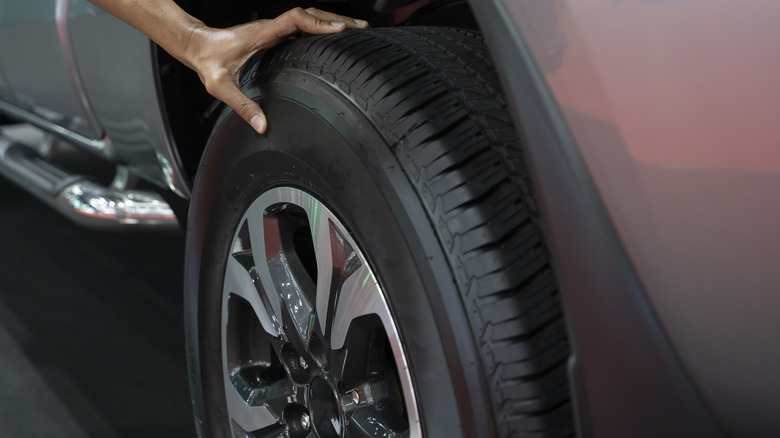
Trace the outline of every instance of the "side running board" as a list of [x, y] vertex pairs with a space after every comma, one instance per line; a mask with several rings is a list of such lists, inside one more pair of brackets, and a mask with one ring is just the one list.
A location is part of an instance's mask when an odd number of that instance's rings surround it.
[[80, 175], [75, 175], [41, 158], [36, 151], [29, 147], [0, 136], [0, 173], [79, 224], [95, 228], [126, 228], [145, 227], [178, 229], [179, 225], [172, 209], [157, 193], [149, 191], [120, 190], [99, 185]]

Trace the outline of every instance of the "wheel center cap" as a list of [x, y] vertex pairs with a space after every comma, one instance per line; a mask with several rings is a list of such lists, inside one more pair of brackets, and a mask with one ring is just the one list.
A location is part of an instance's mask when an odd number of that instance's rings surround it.
[[310, 385], [310, 411], [312, 415], [312, 424], [319, 437], [326, 438], [337, 438], [342, 436], [343, 432], [343, 425], [336, 391], [328, 382], [325, 378], [319, 377], [313, 379]]

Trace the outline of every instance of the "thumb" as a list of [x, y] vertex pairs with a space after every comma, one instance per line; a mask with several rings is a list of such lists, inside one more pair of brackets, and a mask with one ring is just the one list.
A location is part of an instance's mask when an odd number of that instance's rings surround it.
[[211, 95], [220, 100], [232, 108], [235, 112], [255, 129], [258, 133], [263, 134], [267, 128], [267, 120], [259, 105], [244, 94], [232, 80], [222, 80], [211, 86], [207, 86], [207, 90]]

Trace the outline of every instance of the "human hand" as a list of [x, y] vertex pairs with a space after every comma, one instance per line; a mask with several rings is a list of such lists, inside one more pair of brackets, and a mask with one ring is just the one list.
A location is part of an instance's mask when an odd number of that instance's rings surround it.
[[239, 78], [242, 70], [250, 58], [258, 51], [272, 47], [288, 39], [299, 32], [314, 34], [324, 34], [341, 32], [348, 28], [368, 28], [367, 22], [311, 8], [307, 9], [295, 8], [271, 20], [260, 20], [225, 29], [216, 29], [205, 26], [194, 26], [188, 39], [182, 61], [196, 71], [209, 93], [232, 108], [259, 133], [264, 133], [267, 127], [267, 122], [264, 114], [259, 105], [249, 98], [239, 88]]

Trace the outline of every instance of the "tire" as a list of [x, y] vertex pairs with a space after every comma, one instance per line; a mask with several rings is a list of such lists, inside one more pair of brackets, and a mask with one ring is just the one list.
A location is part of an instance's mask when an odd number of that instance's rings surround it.
[[[379, 29], [298, 39], [251, 61], [242, 77], [243, 90], [262, 105], [270, 122], [267, 134], [259, 136], [233, 113], [226, 113], [215, 128], [200, 165], [190, 211], [185, 272], [188, 355], [196, 423], [201, 436], [307, 436], [315, 428], [318, 436], [506, 437], [511, 436], [557, 437], [574, 435], [565, 366], [569, 351], [559, 295], [543, 240], [520, 145], [480, 36], [466, 31], [438, 28]], [[357, 300], [353, 275], [359, 268], [365, 295]]]

